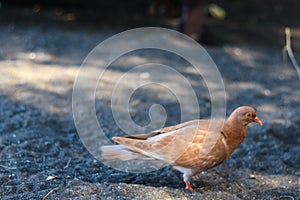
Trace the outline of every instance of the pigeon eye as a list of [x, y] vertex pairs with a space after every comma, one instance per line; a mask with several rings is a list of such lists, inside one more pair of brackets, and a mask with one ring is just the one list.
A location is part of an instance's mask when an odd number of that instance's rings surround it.
[[249, 117], [252, 115], [249, 113], [246, 115]]

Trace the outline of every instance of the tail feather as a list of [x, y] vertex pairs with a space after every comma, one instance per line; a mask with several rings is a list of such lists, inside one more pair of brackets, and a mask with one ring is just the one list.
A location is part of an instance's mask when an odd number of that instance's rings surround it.
[[135, 160], [152, 160], [154, 159], [149, 157], [133, 151], [121, 145], [108, 145], [106, 146], [102, 146], [101, 149], [101, 156], [105, 159], [114, 161], [118, 160], [122, 161]]

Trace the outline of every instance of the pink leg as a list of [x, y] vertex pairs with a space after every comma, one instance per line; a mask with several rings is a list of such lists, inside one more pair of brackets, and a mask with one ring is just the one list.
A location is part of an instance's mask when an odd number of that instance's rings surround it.
[[192, 187], [189, 181], [188, 180], [184, 180], [184, 181], [186, 185], [186, 189], [190, 190], [191, 191], [195, 191]]

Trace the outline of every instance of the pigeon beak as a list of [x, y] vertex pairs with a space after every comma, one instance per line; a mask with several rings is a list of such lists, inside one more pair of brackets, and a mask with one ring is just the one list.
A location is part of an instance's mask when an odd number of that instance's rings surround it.
[[252, 120], [257, 123], [261, 126], [264, 124], [262, 122], [257, 116]]

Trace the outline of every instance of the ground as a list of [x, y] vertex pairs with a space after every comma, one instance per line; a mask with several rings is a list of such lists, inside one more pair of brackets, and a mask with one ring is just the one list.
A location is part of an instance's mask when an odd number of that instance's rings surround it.
[[[90, 25], [78, 26], [67, 20], [54, 24], [52, 19], [47, 23], [36, 22], [30, 18], [28, 22], [14, 19], [0, 25], [0, 113], [0, 199], [179, 199], [300, 199], [300, 142], [299, 138], [300, 122], [300, 103], [299, 77], [294, 67], [288, 62], [284, 62], [282, 56], [282, 47], [285, 41], [282, 35], [282, 41], [277, 37], [273, 45], [262, 43], [258, 38], [256, 42], [230, 42], [217, 46], [209, 46], [205, 47], [215, 62], [223, 78], [227, 99], [227, 115], [238, 105], [250, 105], [256, 107], [258, 115], [264, 123], [263, 128], [253, 124], [249, 127], [247, 138], [228, 160], [216, 168], [198, 174], [192, 182], [196, 192], [185, 191], [181, 174], [170, 167], [166, 167], [156, 171], [144, 173], [126, 173], [105, 166], [88, 152], [77, 133], [72, 112], [72, 93], [73, 85], [82, 62], [91, 50], [102, 41], [124, 29], [106, 26], [98, 28]], [[153, 61], [167, 64], [183, 74], [191, 83], [196, 92], [201, 110], [201, 118], [210, 117], [210, 97], [204, 81], [184, 60], [171, 57], [165, 52], [147, 50], [134, 55], [129, 54], [118, 60], [109, 68], [96, 93], [96, 110], [97, 116], [108, 138], [124, 134], [113, 120], [109, 102], [105, 90], [112, 86], [114, 79], [138, 64]], [[148, 109], [154, 103], [163, 103], [168, 115], [166, 126], [180, 122], [180, 106], [171, 94], [167, 96], [165, 89], [146, 87], [135, 92], [130, 111], [134, 121], [141, 125], [149, 124]], [[19, 9], [20, 16], [32, 16], [31, 9]], [[295, 57], [300, 62], [299, 46], [295, 46]], [[2, 18], [12, 10], [6, 9], [2, 14]], [[298, 29], [291, 33], [299, 33]], [[192, 114], [194, 108], [189, 108]]]

